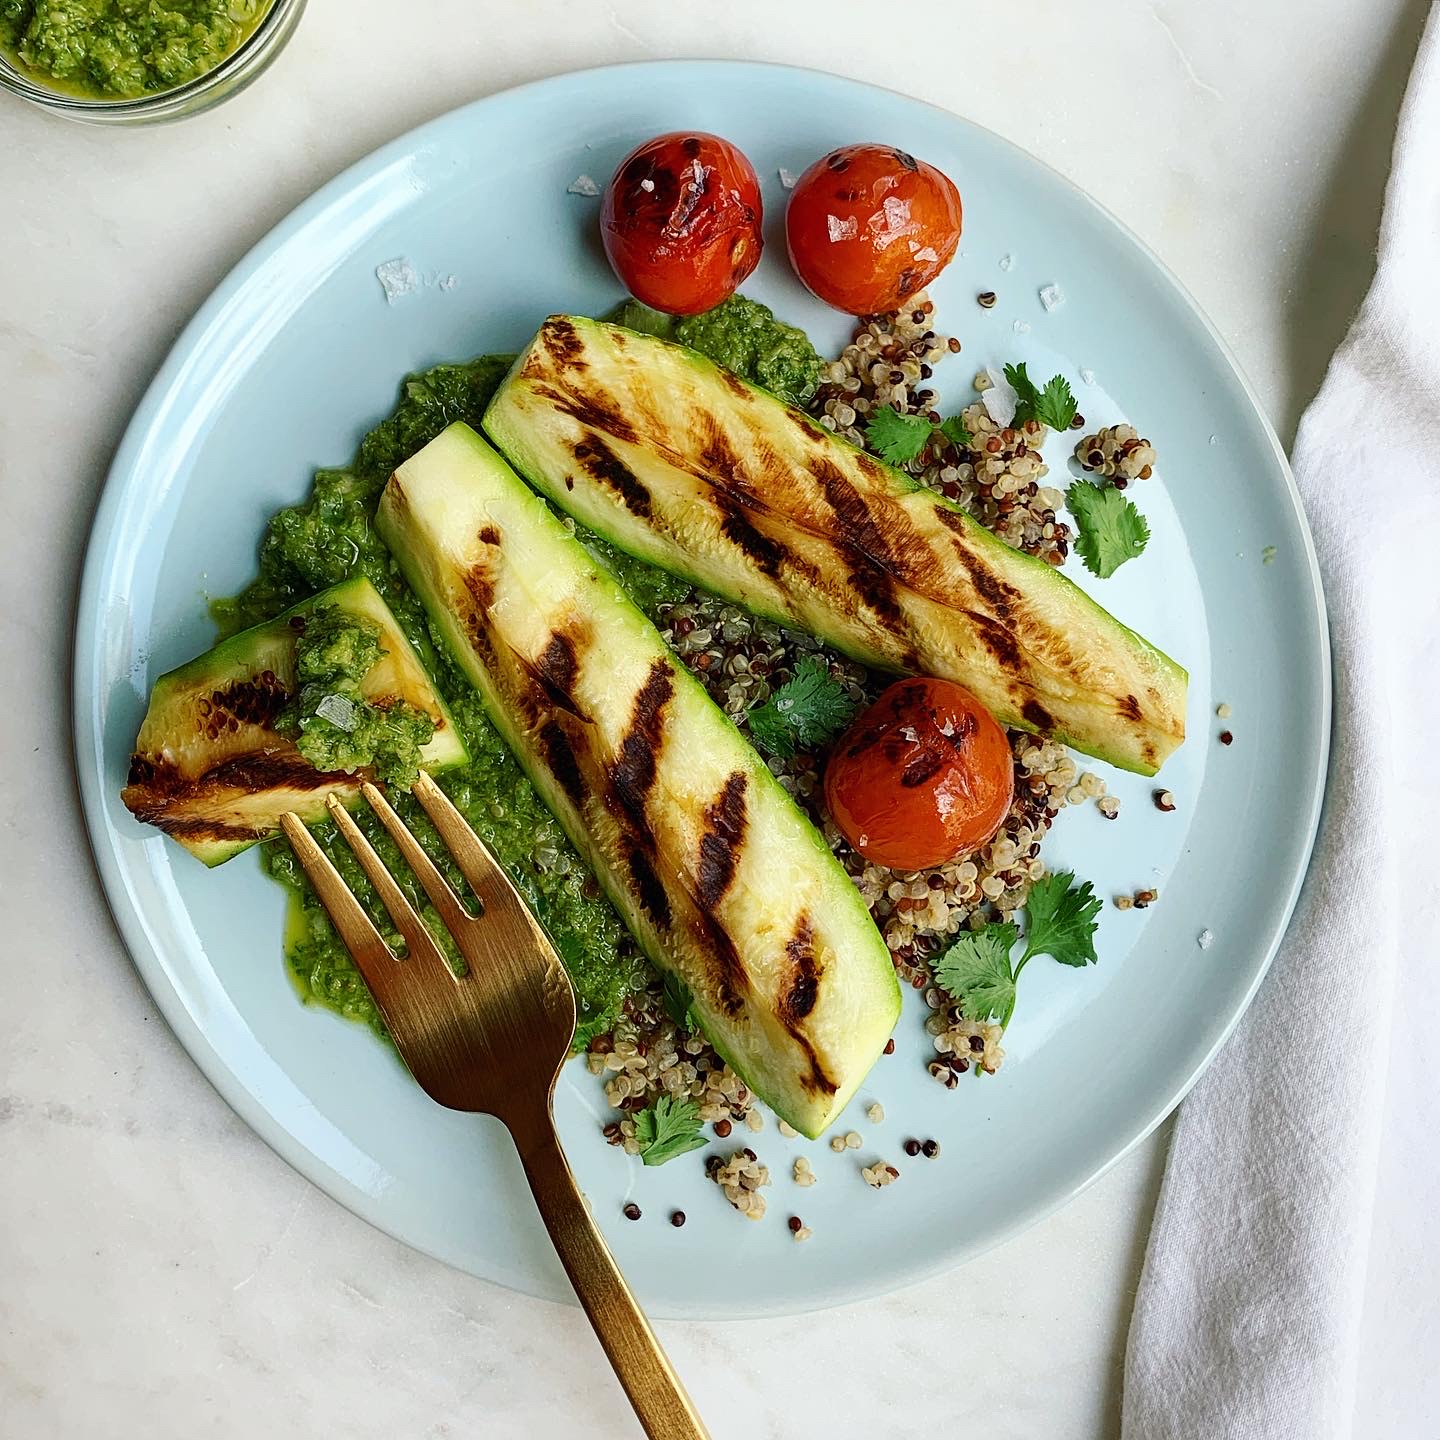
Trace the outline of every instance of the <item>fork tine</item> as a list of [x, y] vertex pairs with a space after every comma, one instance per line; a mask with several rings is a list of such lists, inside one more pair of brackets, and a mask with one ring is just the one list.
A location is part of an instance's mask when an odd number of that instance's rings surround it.
[[515, 891], [508, 877], [458, 810], [429, 775], [423, 772], [411, 792], [427, 813], [457, 865], [485, 908], [506, 902], [518, 905], [528, 914], [528, 908]]
[[417, 912], [337, 796], [333, 792], [327, 799], [327, 808], [353, 854], [375, 888], [406, 943], [409, 959], [426, 968], [438, 967], [453, 979], [453, 974], [433, 937]]
[[299, 817], [291, 811], [280, 816], [281, 826], [314, 889], [331, 918], [342, 940], [368, 980], [373, 973], [384, 974], [383, 966], [395, 964], [394, 955], [339, 873]]
[[457, 940], [474, 921], [462, 905], [447, 881], [376, 786], [367, 781], [362, 787], [362, 794], [400, 849], [404, 858], [420, 881], [446, 926]]

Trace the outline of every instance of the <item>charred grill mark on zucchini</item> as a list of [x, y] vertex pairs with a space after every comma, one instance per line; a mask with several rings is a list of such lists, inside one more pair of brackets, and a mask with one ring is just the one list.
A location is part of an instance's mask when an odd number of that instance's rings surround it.
[[786, 954], [791, 966], [791, 974], [784, 986], [780, 1004], [782, 1020], [791, 1031], [812, 1012], [819, 995], [819, 974], [814, 955], [812, 923], [808, 914], [802, 913], [786, 946]]
[[784, 983], [777, 1009], [778, 1017], [806, 1059], [807, 1071], [800, 1078], [802, 1085], [813, 1094], [834, 1095], [839, 1085], [825, 1070], [813, 1045], [800, 1028], [817, 1003], [822, 975], [814, 951], [812, 922], [808, 914], [802, 913], [786, 946], [786, 954], [792, 968], [788, 981]]
[[749, 497], [754, 495], [754, 488], [745, 466], [723, 430], [711, 417], [703, 412], [696, 412], [694, 417], [697, 428], [704, 437], [699, 457], [703, 470], [695, 472], [703, 482], [713, 485], [713, 479], [717, 475]]
[[584, 359], [585, 343], [578, 334], [572, 322], [563, 317], [551, 317], [542, 328], [545, 346], [553, 360], [559, 365], [579, 370], [587, 369], [587, 363]]
[[1126, 694], [1115, 703], [1118, 713], [1130, 720], [1138, 723], [1144, 718], [1138, 699], [1132, 694]]
[[1036, 699], [1026, 699], [1021, 708], [1021, 713], [1026, 723], [1034, 727], [1036, 733], [1047, 734], [1055, 729], [1055, 719]]
[[614, 453], [600, 436], [592, 430], [588, 432], [585, 439], [574, 446], [574, 456], [585, 471], [617, 494], [628, 509], [640, 518], [648, 519], [653, 511], [650, 493], [634, 474]]
[[710, 914], [698, 912], [697, 937], [701, 943], [700, 958], [709, 964], [712, 975], [713, 987], [722, 1009], [730, 1016], [738, 1015], [744, 1005], [749, 988], [749, 978], [733, 938], [720, 922]]
[[750, 388], [729, 370], [721, 368], [719, 372], [723, 382], [730, 391], [739, 399], [748, 404], [752, 399]]
[[636, 830], [647, 837], [651, 833], [645, 804], [656, 780], [658, 754], [663, 740], [664, 710], [674, 693], [674, 681], [666, 659], [656, 658], [651, 665], [645, 682], [633, 701], [630, 728], [619, 744], [617, 760], [611, 770], [610, 781], [616, 799], [622, 811]]
[[228, 731], [235, 732], [242, 724], [273, 728], [274, 721], [289, 697], [289, 689], [268, 669], [255, 676], [231, 682], [196, 700], [197, 728], [207, 740], [215, 741]]
[[893, 550], [861, 493], [828, 458], [814, 461], [811, 468], [838, 523], [837, 536], [890, 574], [899, 574]]
[[558, 720], [552, 717], [541, 724], [536, 732], [546, 763], [569, 800], [579, 809], [583, 808], [588, 792], [571, 740]]
[[495, 596], [495, 583], [488, 566], [483, 564], [476, 564], [465, 570], [463, 580], [466, 590], [483, 617], [493, 604]]
[[1008, 622], [1014, 616], [1016, 607], [1024, 599], [1013, 586], [999, 576], [975, 553], [970, 544], [963, 542], [964, 528], [960, 516], [937, 504], [934, 514], [940, 522], [955, 533], [954, 552], [976, 592], [991, 608], [998, 619]]
[[713, 909], [723, 899], [733, 882], [748, 823], [747, 778], [743, 772], [735, 771], [728, 777], [718, 797], [704, 812], [705, 833], [701, 836], [697, 869], [699, 899], [703, 907]]
[[553, 385], [536, 383], [533, 391], [587, 430], [600, 431], [616, 439], [629, 443], [638, 443], [638, 436], [634, 427], [622, 413], [612, 406], [601, 403], [584, 394], [557, 390]]
[[1000, 667], [1012, 677], [1023, 669], [1021, 648], [1011, 631], [988, 615], [972, 610], [964, 613], [974, 626], [979, 640], [992, 655]]
[[710, 491], [710, 497], [721, 518], [721, 532], [769, 577], [778, 578], [785, 560], [792, 558], [791, 553], [785, 545], [767, 536], [756, 528], [739, 499], [717, 488]]
[[662, 882], [640, 844], [634, 840], [626, 847], [626, 863], [637, 896], [645, 912], [660, 929], [669, 929], [672, 919], [669, 898]]
[[564, 631], [556, 630], [551, 636], [534, 667], [534, 674], [554, 704], [575, 714], [579, 714], [574, 699], [574, 691], [579, 665], [575, 641]]
[[137, 818], [177, 838], [220, 841], [250, 840], [275, 828], [268, 820], [248, 825], [231, 824], [211, 814], [190, 812], [223, 809], [227, 795], [239, 801], [253, 794], [287, 792], [301, 797], [318, 791], [359, 789], [360, 779], [346, 772], [319, 772], [290, 745], [284, 749], [234, 756], [195, 776], [187, 778], [173, 762], [139, 754], [132, 756], [128, 783], [122, 793], [122, 801]]

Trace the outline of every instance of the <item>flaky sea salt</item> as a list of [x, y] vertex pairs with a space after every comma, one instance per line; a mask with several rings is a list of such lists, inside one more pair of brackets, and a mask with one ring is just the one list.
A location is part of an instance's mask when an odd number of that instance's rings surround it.
[[832, 214], [826, 216], [828, 237], [831, 243], [855, 238], [858, 233], [858, 219], [854, 216], [841, 218]]
[[1016, 334], [1024, 334], [1029, 332], [1031, 328], [1030, 323], [1022, 319], [1016, 319], [1013, 323], [1013, 329]]
[[1210, 929], [1206, 928], [1199, 932], [1197, 939], [1197, 944], [1201, 950], [1208, 950], [1213, 943], [1214, 938], [1213, 933]]
[[793, 189], [797, 181], [797, 176], [784, 167], [778, 168], [778, 175], [783, 188], [787, 190]]
[[1001, 428], [1009, 426], [1014, 417], [1018, 404], [1018, 395], [1007, 379], [991, 374], [992, 383], [981, 392], [981, 401], [992, 421]]
[[419, 283], [419, 277], [411, 261], [403, 256], [384, 262], [376, 267], [375, 274], [383, 289], [387, 302], [392, 305], [405, 296], [415, 292]]
[[459, 282], [458, 277], [453, 274], [449, 274], [438, 280], [439, 288], [444, 291], [450, 291], [456, 288]]
[[1041, 287], [1038, 293], [1042, 305], [1048, 313], [1063, 304], [1066, 298], [1063, 291], [1059, 285], [1052, 282]]
[[587, 174], [580, 174], [567, 187], [567, 193], [592, 198], [600, 195], [600, 188], [594, 179]]
[[324, 718], [346, 733], [352, 733], [357, 727], [356, 707], [352, 701], [345, 697], [335, 694], [328, 694], [322, 698], [316, 707], [316, 714]]
[[1008, 253], [999, 260], [999, 268], [1003, 271], [1008, 272], [1013, 269], [1015, 262], [1015, 257], [1012, 253]]
[[1093, 386], [1096, 382], [1096, 374], [1093, 370], [1082, 367], [1079, 372], [1082, 383]]

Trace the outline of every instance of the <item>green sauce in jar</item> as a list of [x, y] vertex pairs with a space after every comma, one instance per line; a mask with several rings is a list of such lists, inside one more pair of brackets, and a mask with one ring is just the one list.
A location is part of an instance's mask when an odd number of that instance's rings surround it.
[[212, 71], [250, 37], [272, 5], [273, 0], [0, 0], [0, 53], [36, 84], [84, 98], [113, 100], [136, 99], [177, 88]]

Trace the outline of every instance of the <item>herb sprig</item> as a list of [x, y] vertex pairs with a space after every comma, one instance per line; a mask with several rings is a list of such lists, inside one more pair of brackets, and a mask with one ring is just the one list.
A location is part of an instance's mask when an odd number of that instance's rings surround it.
[[1097, 962], [1093, 939], [1102, 905], [1089, 881], [1076, 883], [1073, 873], [1061, 871], [1033, 884], [1029, 894], [1024, 948], [1018, 960], [1012, 962], [1012, 953], [1019, 936], [1014, 923], [993, 923], [962, 937], [932, 963], [935, 982], [959, 1005], [964, 1018], [976, 1022], [998, 1019], [1002, 1031], [1010, 1022], [1016, 1005], [1018, 975], [1033, 956], [1046, 953], [1060, 963], [1080, 968]]
[[1078, 407], [1068, 382], [1063, 375], [1054, 375], [1042, 388], [1038, 388], [1028, 375], [1026, 363], [1004, 365], [1004, 376], [1017, 394], [1017, 406], [1012, 422], [1017, 426], [1032, 418], [1057, 431], [1067, 431], [1077, 413]]
[[646, 1166], [657, 1166], [686, 1153], [702, 1147], [707, 1143], [702, 1133], [698, 1104], [663, 1094], [652, 1106], [638, 1112], [635, 1117], [635, 1137], [640, 1147], [640, 1156]]
[[866, 446], [878, 457], [891, 465], [902, 466], [917, 459], [938, 434], [960, 448], [968, 448], [972, 439], [959, 415], [950, 417], [937, 426], [926, 414], [902, 415], [887, 405], [871, 411], [865, 426]]
[[1075, 548], [1090, 572], [1101, 578], [1108, 578], [1125, 562], [1140, 555], [1151, 537], [1148, 523], [1137, 507], [1114, 486], [1099, 486], [1079, 479], [1066, 491], [1067, 505], [1077, 524]]
[[759, 748], [776, 757], [788, 758], [800, 750], [813, 750], [833, 741], [853, 717], [858, 705], [820, 659], [809, 655], [799, 662], [791, 679], [778, 687], [765, 702], [752, 708], [747, 717], [750, 738]]

